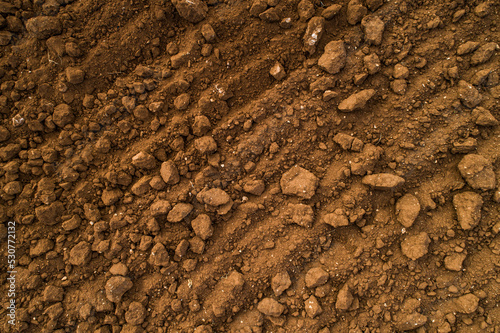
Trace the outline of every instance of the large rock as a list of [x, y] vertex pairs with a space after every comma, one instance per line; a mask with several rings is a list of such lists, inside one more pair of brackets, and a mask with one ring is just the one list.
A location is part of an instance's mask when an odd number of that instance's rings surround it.
[[208, 8], [204, 1], [200, 0], [172, 0], [172, 2], [181, 17], [193, 23], [197, 23], [201, 21], [207, 16]]
[[346, 60], [347, 56], [344, 43], [342, 40], [329, 42], [325, 47], [324, 53], [318, 60], [318, 66], [330, 74], [334, 74], [339, 73], [341, 69], [343, 69], [346, 64]]
[[160, 174], [164, 182], [169, 185], [177, 184], [180, 180], [180, 178], [177, 167], [173, 161], [169, 160], [170, 161], [163, 162], [160, 169]]
[[347, 284], [345, 284], [340, 290], [337, 296], [336, 305], [335, 303], [335, 308], [341, 312], [344, 311], [348, 311], [354, 299], [353, 295], [351, 293]]
[[318, 185], [319, 180], [314, 174], [303, 168], [296, 165], [283, 174], [280, 181], [280, 184], [283, 194], [291, 195], [295, 195], [301, 198], [309, 199], [313, 196]]
[[283, 312], [285, 308], [284, 306], [275, 300], [271, 298], [264, 298], [258, 303], [257, 307], [258, 311], [265, 315], [275, 317], [279, 317]]
[[316, 52], [316, 48], [323, 34], [324, 30], [325, 19], [322, 17], [313, 17], [309, 22], [305, 33], [303, 38], [304, 44], [304, 50], [308, 52], [311, 55]]
[[280, 296], [284, 291], [290, 287], [292, 283], [289, 275], [285, 270], [284, 272], [280, 272], [278, 273], [272, 278], [271, 283], [271, 288], [273, 289], [274, 293], [276, 296]]
[[494, 189], [496, 184], [496, 177], [491, 163], [487, 159], [480, 155], [474, 154], [469, 154], [464, 156], [460, 163], [458, 164], [458, 168], [462, 176], [473, 189], [488, 190]]
[[391, 190], [396, 188], [404, 184], [405, 182], [404, 178], [392, 174], [386, 173], [381, 173], [379, 174], [374, 174], [363, 177], [362, 182], [363, 184], [367, 185], [376, 189], [385, 190]]
[[132, 288], [133, 284], [130, 278], [121, 276], [112, 276], [107, 282], [105, 286], [106, 296], [108, 300], [112, 302], [117, 303], [121, 301], [122, 297], [126, 292]]
[[412, 260], [416, 260], [424, 256], [428, 251], [428, 247], [430, 243], [430, 239], [427, 233], [421, 232], [419, 234], [407, 237], [401, 244], [401, 247], [403, 254]]
[[375, 95], [376, 91], [373, 89], [367, 89], [351, 95], [346, 99], [341, 102], [338, 106], [338, 109], [343, 112], [350, 112], [358, 110], [364, 108], [367, 102]]
[[47, 16], [38, 16], [30, 19], [26, 23], [26, 28], [35, 38], [40, 39], [46, 39], [54, 35], [58, 35], [62, 33], [62, 25], [59, 19], [55, 17]]
[[383, 21], [377, 16], [370, 15], [364, 17], [361, 22], [361, 27], [362, 25], [365, 35], [365, 40], [369, 43], [376, 45], [380, 45], [382, 41], [385, 25]]
[[460, 225], [463, 230], [468, 230], [476, 226], [480, 222], [481, 218], [481, 210], [483, 203], [482, 197], [478, 194], [474, 192], [466, 191], [468, 192], [457, 193], [453, 198], [453, 204], [455, 208], [457, 215], [458, 220]]
[[406, 195], [400, 198], [396, 204], [396, 213], [398, 221], [404, 226], [408, 228], [412, 226], [420, 211], [420, 204], [418, 200], [414, 195], [410, 194], [406, 194]]
[[320, 267], [316, 267], [311, 269], [306, 273], [305, 280], [306, 286], [309, 288], [314, 288], [320, 286], [324, 284], [328, 281], [329, 277], [329, 274], [324, 270]]
[[454, 302], [457, 308], [457, 312], [463, 313], [466, 314], [470, 314], [476, 311], [478, 307], [479, 303], [479, 298], [473, 294], [468, 294], [461, 296], [454, 300]]

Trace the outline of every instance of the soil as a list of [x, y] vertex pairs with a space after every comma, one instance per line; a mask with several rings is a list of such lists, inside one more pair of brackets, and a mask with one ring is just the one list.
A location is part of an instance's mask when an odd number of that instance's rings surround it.
[[[8, 324], [8, 299], [2, 296], [1, 332], [235, 332], [500, 332], [500, 126], [499, 44], [500, 2], [492, 0], [337, 0], [149, 0], [0, 0], [0, 227], [2, 262], [6, 264], [8, 221], [16, 222], [16, 325]], [[1, 270], [2, 295], [8, 294], [7, 269]]]

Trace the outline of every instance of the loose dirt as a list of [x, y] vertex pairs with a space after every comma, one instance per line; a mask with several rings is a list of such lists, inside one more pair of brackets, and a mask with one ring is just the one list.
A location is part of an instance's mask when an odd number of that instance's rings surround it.
[[[0, 227], [2, 262], [6, 264], [8, 221], [16, 222], [16, 325], [8, 324], [9, 300], [4, 296], [0, 312], [2, 332], [93, 332], [97, 333], [182, 332], [320, 332], [500, 332], [500, 127], [499, 42], [500, 2], [491, 0], [338, 0], [75, 0], [0, 0]], [[2, 296], [8, 293], [7, 269], [1, 269]]]

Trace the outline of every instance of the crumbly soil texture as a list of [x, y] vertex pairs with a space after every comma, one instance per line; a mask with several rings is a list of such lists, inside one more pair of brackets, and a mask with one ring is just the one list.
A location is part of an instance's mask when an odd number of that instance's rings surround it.
[[[327, 332], [500, 332], [500, 78], [500, 2], [491, 0], [52, 0], [2, 0], [0, 6], [0, 246], [2, 254], [0, 328], [2, 332], [188, 333]], [[15, 237], [15, 273], [8, 273], [8, 239]], [[15, 300], [15, 320], [9, 318], [11, 301]]]

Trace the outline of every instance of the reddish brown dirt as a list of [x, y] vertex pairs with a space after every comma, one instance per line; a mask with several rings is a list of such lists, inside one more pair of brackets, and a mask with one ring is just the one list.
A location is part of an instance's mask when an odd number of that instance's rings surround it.
[[[1, 332], [246, 332], [500, 332], [500, 187], [500, 134], [499, 35], [500, 7], [499, 1], [375, 0], [257, 0], [253, 2], [232, 0], [14, 0], [0, 3], [0, 221], [2, 260]], [[8, 323], [7, 241], [9, 221], [16, 222], [16, 325]]]

